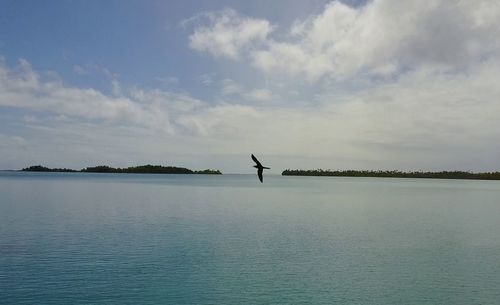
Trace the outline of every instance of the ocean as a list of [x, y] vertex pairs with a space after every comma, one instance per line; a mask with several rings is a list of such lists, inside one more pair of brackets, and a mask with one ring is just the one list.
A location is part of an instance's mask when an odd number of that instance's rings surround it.
[[0, 304], [358, 304], [483, 304], [500, 304], [500, 181], [438, 180], [421, 179], [265, 176], [262, 185], [255, 175], [168, 175], [0, 172]]

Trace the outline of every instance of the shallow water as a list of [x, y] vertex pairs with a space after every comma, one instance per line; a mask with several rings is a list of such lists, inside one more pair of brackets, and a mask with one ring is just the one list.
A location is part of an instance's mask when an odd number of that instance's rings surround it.
[[158, 175], [0, 172], [0, 303], [7, 304], [418, 304], [500, 304], [500, 181], [487, 181], [368, 178], [266, 176], [264, 185], [253, 175]]

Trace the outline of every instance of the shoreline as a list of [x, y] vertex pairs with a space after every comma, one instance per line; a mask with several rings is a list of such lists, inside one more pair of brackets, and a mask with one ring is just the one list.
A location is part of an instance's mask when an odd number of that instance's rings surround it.
[[478, 173], [462, 171], [447, 171], [425, 172], [418, 171], [406, 172], [393, 170], [393, 171], [376, 171], [340, 170], [292, 170], [288, 169], [282, 172], [282, 176], [303, 176], [326, 177], [360, 177], [383, 178], [404, 178], [427, 179], [442, 179], [465, 180], [500, 180], [500, 172], [488, 172]]
[[107, 173], [130, 174], [190, 174], [213, 175], [222, 175], [222, 171], [218, 170], [209, 169], [201, 170], [192, 170], [187, 168], [171, 166], [151, 165], [145, 165], [122, 168], [115, 168], [104, 165], [100, 166], [89, 167], [79, 170], [64, 168], [50, 168], [39, 165], [31, 166], [17, 171], [22, 172], [51, 172], [74, 173]]

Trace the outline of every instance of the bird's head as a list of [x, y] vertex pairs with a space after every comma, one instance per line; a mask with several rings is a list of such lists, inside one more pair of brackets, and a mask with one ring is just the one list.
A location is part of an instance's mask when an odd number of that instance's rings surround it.
[[255, 168], [258, 168], [258, 166], [256, 165], [252, 166]]

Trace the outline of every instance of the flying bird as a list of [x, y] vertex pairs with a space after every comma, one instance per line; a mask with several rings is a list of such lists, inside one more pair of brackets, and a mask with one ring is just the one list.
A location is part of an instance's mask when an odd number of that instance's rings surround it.
[[253, 167], [257, 168], [257, 172], [259, 180], [263, 183], [263, 169], [270, 169], [269, 167], [265, 167], [258, 161], [256, 157], [252, 154], [251, 156], [252, 160], [257, 164], [254, 166]]

